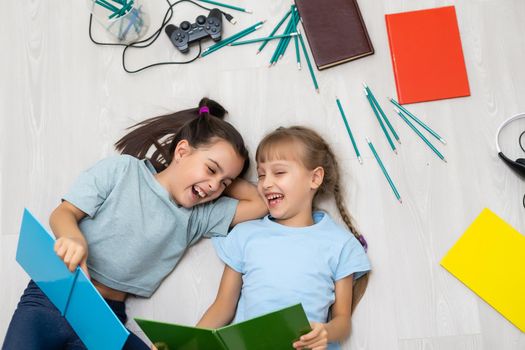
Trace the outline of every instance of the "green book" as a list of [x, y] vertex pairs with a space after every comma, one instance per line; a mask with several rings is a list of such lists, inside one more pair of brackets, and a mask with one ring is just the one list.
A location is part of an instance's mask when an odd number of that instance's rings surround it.
[[264, 350], [270, 349], [275, 350], [293, 350], [292, 343], [302, 335], [310, 332], [311, 328], [301, 304], [297, 304], [292, 306], [245, 321], [216, 329], [207, 329], [159, 322], [135, 318], [136, 322], [156, 347], [160, 350]]

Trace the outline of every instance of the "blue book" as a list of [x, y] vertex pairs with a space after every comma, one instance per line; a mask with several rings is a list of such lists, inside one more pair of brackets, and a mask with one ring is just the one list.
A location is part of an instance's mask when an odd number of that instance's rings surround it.
[[25, 208], [22, 221], [16, 257], [17, 261], [66, 319], [88, 349], [121, 349], [129, 335], [129, 331], [123, 325], [81, 269], [78, 266], [75, 272], [70, 272], [64, 263], [54, 252], [55, 239], [33, 216], [29, 211]]

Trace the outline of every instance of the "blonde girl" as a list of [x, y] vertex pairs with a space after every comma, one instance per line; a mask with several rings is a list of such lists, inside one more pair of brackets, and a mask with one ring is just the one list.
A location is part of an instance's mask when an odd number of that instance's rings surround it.
[[[301, 337], [292, 344], [296, 349], [339, 349], [339, 342], [347, 338], [350, 332], [351, 314], [365, 289], [370, 264], [365, 252], [366, 242], [356, 229], [343, 203], [340, 174], [335, 155], [325, 141], [314, 131], [304, 127], [297, 126], [286, 128], [280, 128], [263, 138], [257, 150], [258, 192], [269, 210], [269, 215], [259, 220], [249, 221], [236, 226], [228, 237], [213, 239], [219, 256], [226, 264], [216, 299], [198, 323], [199, 327], [216, 328], [232, 322], [238, 322], [301, 302], [313, 329]], [[333, 197], [347, 229], [335, 223], [326, 212], [314, 210], [316, 201], [324, 196]]]

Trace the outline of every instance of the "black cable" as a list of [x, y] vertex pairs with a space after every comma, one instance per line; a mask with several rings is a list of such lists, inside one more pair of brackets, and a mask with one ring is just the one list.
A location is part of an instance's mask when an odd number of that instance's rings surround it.
[[[173, 15], [173, 7], [182, 2], [189, 2], [208, 11], [212, 10], [191, 0], [179, 0], [172, 4], [171, 4], [169, 0], [166, 0], [169, 6], [162, 21], [160, 28], [148, 37], [142, 40], [130, 43], [131, 44], [113, 43], [99, 42], [94, 39], [92, 35], [92, 20], [93, 14], [90, 14], [89, 25], [89, 38], [94, 44], [108, 46], [124, 46], [124, 49], [122, 53], [122, 68], [128, 73], [136, 73], [151, 67], [163, 65], [182, 64], [187, 64], [193, 62], [200, 56], [202, 49], [201, 44], [199, 40], [199, 51], [197, 56], [187, 61], [178, 61], [160, 62], [148, 65], [135, 70], [130, 70], [126, 67], [125, 60], [125, 53], [130, 48], [146, 48], [153, 44], [161, 34], [163, 29], [170, 21]], [[227, 19], [229, 21], [233, 23], [234, 19], [232, 15], [231, 15], [222, 11], [221, 12]]]
[[524, 153], [525, 151], [525, 150], [521, 141], [522, 137], [525, 133], [525, 131], [524, 131], [520, 134], [519, 138], [518, 143], [519, 141], [520, 148], [521, 148]]
[[[520, 135], [518, 139], [518, 142], [523, 152], [525, 152], [525, 150], [522, 143], [522, 138], [525, 133], [525, 131], [523, 131]], [[524, 209], [525, 207], [525, 194], [524, 194], [522, 202]]]

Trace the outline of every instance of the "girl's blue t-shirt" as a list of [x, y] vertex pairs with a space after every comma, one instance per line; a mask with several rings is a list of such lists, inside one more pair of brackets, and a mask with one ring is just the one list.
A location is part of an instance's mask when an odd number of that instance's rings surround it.
[[[314, 212], [314, 225], [300, 228], [284, 226], [275, 222], [268, 216], [262, 219], [238, 224], [227, 237], [215, 237], [213, 242], [219, 257], [234, 270], [242, 274], [243, 284], [234, 322], [239, 322], [301, 302], [309, 321], [327, 322], [329, 309], [335, 300], [335, 282], [350, 275], [356, 280], [370, 270], [370, 263], [362, 246], [350, 232], [337, 224], [325, 212]], [[330, 344], [329, 349], [339, 349], [339, 344]]]
[[188, 247], [196, 242], [203, 236], [227, 235], [239, 201], [226, 197], [190, 208], [185, 208], [177, 204], [155, 178], [156, 171], [149, 161], [139, 159], [126, 155], [119, 155], [102, 160], [79, 176], [69, 191], [63, 198], [87, 214], [78, 224], [88, 243], [88, 268], [92, 278], [114, 289], [149, 298], [168, 273], [172, 271]]

